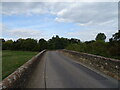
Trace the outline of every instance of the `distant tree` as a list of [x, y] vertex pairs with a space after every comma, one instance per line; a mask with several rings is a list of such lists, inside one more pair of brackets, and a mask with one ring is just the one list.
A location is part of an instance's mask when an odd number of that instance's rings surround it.
[[8, 40], [4, 42], [2, 46], [2, 49], [5, 50], [12, 50], [13, 45], [13, 41], [12, 40]]
[[117, 30], [119, 31], [111, 36], [113, 37], [109, 39], [110, 44], [109, 48], [110, 46], [109, 51], [110, 55], [116, 56], [120, 56], [120, 30]]
[[95, 39], [96, 39], [96, 41], [100, 40], [105, 41], [106, 37], [107, 36], [103, 33], [98, 33]]
[[80, 40], [78, 39], [72, 38], [68, 41], [70, 41], [70, 43], [80, 43]]
[[102, 56], [106, 55], [107, 47], [108, 46], [107, 43], [101, 40], [99, 40], [93, 43], [92, 44], [92, 50], [93, 48], [92, 52], [93, 54], [102, 55], [104, 55]]
[[2, 38], [3, 39], [0, 39], [2, 42], [3, 43], [6, 41]]
[[38, 50], [40, 51], [46, 49], [47, 49], [47, 41], [46, 40], [42, 38], [42, 39], [39, 40], [38, 47], [39, 47]]
[[51, 40], [50, 38], [48, 41], [48, 49], [65, 49], [63, 48], [67, 47], [68, 43], [69, 45], [69, 40], [66, 38], [62, 38], [64, 37], [60, 38], [57, 34], [54, 38], [53, 36]]
[[20, 48], [23, 50], [28, 51], [34, 51], [34, 49], [37, 44], [37, 40], [29, 38], [26, 39], [21, 42]]
[[74, 38], [69, 39], [67, 38], [59, 37], [58, 35], [54, 36], [50, 39], [47, 42], [46, 40], [42, 38], [38, 41], [34, 39], [29, 38], [25, 39], [21, 39], [21, 38], [15, 41], [9, 40], [5, 41], [4, 39], [0, 39], [0, 42], [2, 42], [2, 44], [0, 44], [1, 45], [3, 50], [17, 50], [34, 51], [41, 51], [45, 49], [55, 50], [56, 49], [63, 49], [74, 50], [76, 51], [88, 53], [100, 55], [109, 57], [113, 57], [118, 58], [120, 59], [120, 30], [117, 30], [119, 31], [111, 36], [113, 37], [109, 39], [109, 42], [105, 42], [106, 36], [104, 33], [98, 33], [95, 39], [97, 40], [94, 40], [82, 42], [78, 39]]
[[79, 51], [80, 51], [80, 45], [76, 44], [71, 44], [67, 46], [66, 49], [70, 50]]
[[112, 38], [109, 39], [110, 43], [112, 41], [116, 41], [120, 42], [120, 30], [118, 30], [118, 32], [114, 34], [113, 34]]
[[19, 39], [13, 42], [14, 48], [12, 49], [17, 50], [24, 50], [22, 46], [22, 45], [25, 40], [26, 39], [19, 38]]
[[95, 41], [96, 40], [93, 40], [89, 41], [85, 41], [86, 44], [94, 43]]
[[2, 49], [2, 46], [5, 41], [3, 38], [0, 38], [0, 49]]
[[5, 41], [3, 38], [0, 38], [0, 50], [4, 48], [2, 46]]

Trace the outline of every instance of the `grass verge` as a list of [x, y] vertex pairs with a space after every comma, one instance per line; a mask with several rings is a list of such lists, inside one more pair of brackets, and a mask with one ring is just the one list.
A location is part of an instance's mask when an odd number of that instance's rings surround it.
[[29, 60], [39, 52], [35, 52], [21, 51], [17, 51], [3, 50], [2, 53], [2, 79], [3, 79], [9, 75], [13, 72], [19, 67]]

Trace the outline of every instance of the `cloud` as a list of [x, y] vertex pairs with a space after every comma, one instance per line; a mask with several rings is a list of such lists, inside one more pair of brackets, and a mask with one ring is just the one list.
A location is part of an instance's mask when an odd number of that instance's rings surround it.
[[25, 0], [27, 1], [22, 0], [18, 1], [19, 0], [0, 0], [3, 2], [119, 2], [119, 0]]
[[38, 37], [42, 35], [40, 31], [36, 30], [24, 29], [13, 29], [15, 30], [10, 30], [9, 32], [10, 34], [9, 35], [13, 36], [14, 35], [16, 37], [21, 37], [25, 38], [28, 37], [34, 37], [34, 38]]
[[9, 27], [4, 24], [2, 24], [3, 28], [2, 27], [3, 32], [2, 30], [2, 36], [6, 38], [9, 37], [14, 39], [23, 38], [32, 38], [39, 39], [43, 37], [44, 32], [41, 30], [36, 30], [24, 28], [20, 28], [14, 29]]
[[[118, 28], [118, 3], [116, 2], [77, 2], [6, 2], [2, 4], [2, 14], [7, 16], [17, 15], [21, 15], [26, 16], [33, 15], [50, 14], [55, 17], [54, 19], [56, 23], [67, 23], [72, 23], [78, 26], [79, 28], [79, 30], [78, 31], [74, 30], [74, 32], [69, 32], [65, 35], [81, 38], [82, 40], [86, 40], [93, 39], [97, 33], [101, 32], [105, 32], [109, 38]], [[32, 37], [36, 37], [36, 38], [40, 35], [48, 38], [47, 34], [42, 34], [44, 33], [35, 29], [34, 29], [20, 28], [14, 29], [14, 27], [10, 30], [6, 32], [9, 32], [11, 36], [22, 37], [30, 36]]]
[[4, 3], [6, 2], [2, 3], [2, 14], [5, 15], [27, 15], [40, 14], [47, 13], [47, 10], [44, 10], [47, 8], [44, 7], [44, 3], [40, 2], [42, 3], [38, 2], [40, 3], [28, 2], [12, 2], [14, 3], [10, 2]]
[[66, 3], [60, 2], [61, 3], [55, 2], [3, 2], [2, 5], [2, 13], [0, 14], [7, 15], [29, 15], [40, 14], [38, 15], [43, 14], [55, 14], [61, 10], [62, 9], [67, 8]]
[[[44, 14], [52, 14], [56, 16], [55, 21], [60, 22], [72, 22], [77, 24], [81, 26], [86, 25], [100, 25], [104, 23], [109, 24], [117, 22], [118, 10], [118, 3], [116, 2], [85, 2], [87, 3], [83, 2], [80, 3], [76, 2], [70, 2], [66, 3], [56, 2], [38, 2], [40, 3], [32, 2], [17, 2], [11, 3], [11, 2], [9, 3], [4, 3], [2, 4], [3, 8], [3, 10], [2, 14], [5, 15], [30, 15], [39, 14], [37, 15]], [[112, 21], [112, 22], [109, 21], [113, 20]], [[108, 23], [109, 22], [111, 23]]]
[[[83, 25], [81, 26], [86, 25], [86, 26], [89, 25], [100, 25], [104, 23], [108, 24], [110, 23], [108, 22], [113, 23], [117, 22], [118, 11], [117, 6], [118, 8], [118, 4], [116, 3], [109, 3], [111, 2], [107, 3], [109, 2], [100, 3], [96, 2], [98, 3], [75, 3], [68, 6], [70, 7], [63, 9], [57, 13], [56, 21], [61, 22], [70, 22], [77, 23], [79, 25]], [[113, 20], [112, 21], [112, 22], [109, 21]]]

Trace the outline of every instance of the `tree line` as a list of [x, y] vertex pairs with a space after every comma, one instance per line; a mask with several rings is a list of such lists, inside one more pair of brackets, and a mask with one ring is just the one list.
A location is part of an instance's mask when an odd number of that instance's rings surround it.
[[118, 32], [112, 35], [112, 36], [107, 43], [106, 41], [105, 43], [106, 35], [104, 33], [100, 33], [96, 36], [95, 40], [88, 41], [82, 42], [77, 43], [79, 44], [71, 44], [66, 47], [66, 49], [71, 50], [82, 52], [93, 54], [112, 58], [120, 59], [120, 30], [118, 30]]
[[72, 38], [70, 39], [61, 37], [61, 38], [57, 35], [52, 37], [52, 38], [47, 41], [46, 40], [42, 38], [39, 40], [34, 39], [30, 38], [24, 39], [21, 38], [15, 41], [11, 40], [7, 40], [1, 39], [2, 43], [2, 50], [15, 50], [32, 51], [41, 51], [45, 49], [52, 50], [61, 49], [65, 49], [77, 51], [82, 52], [94, 54], [103, 56], [115, 58], [120, 59], [120, 30], [117, 30], [119, 31], [112, 35], [112, 36], [107, 43], [106, 41], [105, 43], [106, 35], [103, 33], [98, 33], [95, 39], [95, 40], [88, 41], [82, 42], [81, 43], [80, 39]]
[[31, 51], [41, 51], [45, 49], [53, 50], [58, 49], [64, 49], [70, 44], [79, 43], [80, 41], [79, 39], [75, 39], [73, 38], [69, 39], [61, 37], [61, 38], [57, 35], [55, 36], [54, 36], [50, 39], [47, 41], [46, 40], [42, 38], [39, 40], [34, 39], [30, 38], [24, 39], [21, 38], [15, 41], [11, 40], [7, 40], [5, 41], [4, 39], [0, 39], [2, 40], [2, 50], [16, 50]]

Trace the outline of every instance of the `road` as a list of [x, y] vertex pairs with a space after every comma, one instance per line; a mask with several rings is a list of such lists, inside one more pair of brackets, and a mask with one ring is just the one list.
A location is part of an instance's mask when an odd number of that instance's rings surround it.
[[118, 81], [111, 78], [112, 77], [101, 75], [103, 74], [99, 74], [85, 67], [80, 64], [77, 63], [69, 57], [68, 57], [57, 51], [47, 51], [42, 59], [38, 64], [34, 71], [30, 77], [30, 78], [26, 87], [29, 88], [118, 88]]

